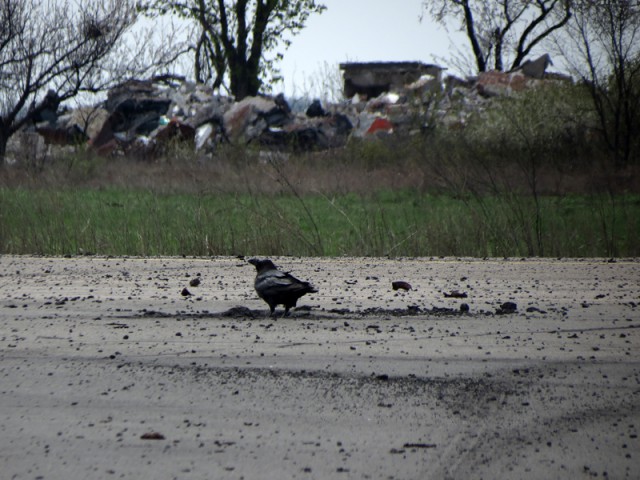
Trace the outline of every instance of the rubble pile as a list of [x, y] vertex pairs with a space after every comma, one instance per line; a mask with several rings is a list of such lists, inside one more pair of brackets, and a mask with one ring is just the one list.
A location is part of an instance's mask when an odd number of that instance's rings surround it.
[[134, 80], [126, 82], [108, 92], [107, 100], [94, 107], [62, 112], [50, 111], [32, 128], [46, 144], [85, 145], [101, 155], [127, 154], [152, 157], [160, 153], [170, 142], [186, 142], [203, 154], [212, 154], [221, 143], [253, 144], [265, 149], [303, 151], [328, 149], [344, 145], [350, 137], [367, 138], [398, 134], [412, 134], [439, 124], [448, 127], [463, 126], [469, 115], [485, 108], [491, 97], [508, 95], [546, 82], [544, 70], [550, 62], [547, 54], [513, 72], [486, 72], [473, 79], [462, 80], [453, 76], [443, 77], [444, 68], [414, 62], [341, 64], [349, 99], [341, 103], [323, 106], [319, 100], [314, 100], [304, 112], [293, 112], [283, 95], [247, 97], [239, 101], [215, 93], [211, 88], [175, 77], [158, 77], [148, 80]]

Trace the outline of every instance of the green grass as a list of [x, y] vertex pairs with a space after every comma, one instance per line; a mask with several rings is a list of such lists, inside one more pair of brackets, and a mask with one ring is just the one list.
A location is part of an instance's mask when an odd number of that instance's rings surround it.
[[422, 193], [417, 189], [383, 190], [369, 194], [257, 193], [165, 193], [129, 188], [37, 188], [3, 187], [0, 191], [0, 253], [58, 255], [88, 253], [111, 255], [300, 255], [337, 256], [341, 255], [444, 256], [640, 256], [640, 195], [628, 194], [611, 197], [604, 195], [542, 196], [537, 206], [531, 196], [521, 195], [455, 197]]
[[172, 144], [149, 159], [123, 155], [100, 157], [80, 147], [73, 152], [52, 149], [44, 158], [30, 158], [27, 148], [17, 164], [0, 166], [0, 253], [58, 255], [88, 253], [108, 255], [305, 255], [328, 256], [352, 255], [512, 257], [516, 256], [577, 257], [640, 256], [640, 163], [617, 167], [610, 152], [593, 131], [593, 119], [578, 89], [534, 89], [523, 96], [499, 99], [450, 128], [441, 126], [413, 135], [364, 140], [353, 138], [343, 147], [311, 152], [274, 152], [256, 145], [223, 144], [207, 156], [185, 144]]

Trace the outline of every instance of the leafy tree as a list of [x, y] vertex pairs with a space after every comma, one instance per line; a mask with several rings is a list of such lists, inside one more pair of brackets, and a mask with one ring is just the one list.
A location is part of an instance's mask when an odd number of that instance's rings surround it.
[[147, 68], [143, 64], [144, 56], [128, 50], [129, 46], [124, 45], [125, 35], [137, 21], [134, 3], [123, 0], [88, 0], [80, 5], [63, 0], [0, 0], [0, 167], [4, 164], [7, 142], [14, 133], [25, 126], [42, 118], [47, 111], [55, 111], [60, 103], [83, 92], [99, 92], [119, 81], [126, 75], [144, 72]]
[[[238, 0], [234, 1], [220, 0], [147, 0], [140, 8], [149, 16], [172, 14], [197, 24], [200, 30], [194, 47], [194, 67], [196, 79], [201, 82], [211, 82], [214, 89], [223, 86], [228, 79], [230, 92], [238, 99], [259, 93], [268, 74], [274, 81], [278, 79], [277, 61], [283, 58], [283, 51], [291, 44], [291, 37], [303, 29], [310, 15], [324, 11], [326, 7], [314, 0]], [[273, 52], [275, 56], [269, 57]]]
[[613, 155], [615, 166], [622, 167], [631, 162], [640, 162], [640, 6], [637, 2], [626, 0], [580, 0], [576, 2], [574, 17], [564, 35], [559, 36], [557, 43], [561, 53], [572, 71], [589, 90], [598, 119], [599, 127], [606, 146]]
[[470, 43], [477, 71], [482, 72], [492, 68], [501, 71], [505, 69], [505, 60], [510, 61], [509, 70], [516, 69], [538, 44], [552, 33], [566, 25], [571, 16], [572, 0], [435, 0], [423, 2], [423, 9], [446, 28], [451, 20], [460, 22], [460, 29], [465, 31]]

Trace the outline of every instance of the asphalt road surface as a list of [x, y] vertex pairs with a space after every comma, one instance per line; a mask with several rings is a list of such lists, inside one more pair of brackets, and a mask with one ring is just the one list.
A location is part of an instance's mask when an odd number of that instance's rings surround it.
[[[640, 478], [640, 260], [582, 259], [578, 260], [498, 259], [273, 258], [274, 262], [300, 279], [314, 282], [320, 293], [304, 296], [288, 318], [268, 318], [268, 307], [253, 291], [254, 268], [241, 258], [141, 258], [0, 256], [0, 478], [5, 479], [469, 479]], [[393, 290], [393, 281], [405, 281], [413, 288]]]

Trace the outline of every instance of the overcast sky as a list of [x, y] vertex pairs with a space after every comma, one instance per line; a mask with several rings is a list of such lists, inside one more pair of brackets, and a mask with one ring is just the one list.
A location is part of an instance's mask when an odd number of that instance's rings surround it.
[[309, 86], [309, 77], [322, 75], [326, 65], [337, 68], [337, 64], [348, 61], [366, 62], [371, 61], [421, 61], [425, 63], [436, 63], [446, 67], [441, 58], [448, 58], [453, 42], [464, 42], [467, 37], [454, 31], [448, 33], [427, 16], [420, 22], [422, 0], [321, 0], [328, 8], [321, 14], [310, 17], [306, 27], [295, 37], [280, 66], [284, 77], [284, 90], [287, 95], [304, 93]]

